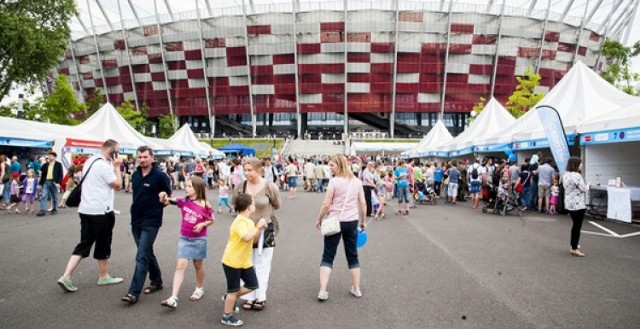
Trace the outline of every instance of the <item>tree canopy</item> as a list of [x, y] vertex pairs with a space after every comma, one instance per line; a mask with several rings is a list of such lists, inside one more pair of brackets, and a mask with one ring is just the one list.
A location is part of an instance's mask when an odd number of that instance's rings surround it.
[[79, 123], [78, 120], [84, 112], [85, 106], [77, 101], [75, 93], [71, 87], [66, 76], [64, 75], [59, 75], [54, 84], [54, 91], [48, 96], [44, 102], [44, 107], [45, 111], [41, 114], [42, 118], [52, 123], [66, 125], [75, 125]]
[[604, 56], [607, 65], [600, 74], [604, 79], [625, 92], [632, 95], [640, 95], [640, 90], [633, 85], [633, 83], [639, 80], [639, 75], [631, 71], [631, 59], [639, 54], [640, 54], [640, 41], [637, 41], [632, 47], [627, 47], [615, 40], [607, 40], [603, 43], [602, 50], [602, 56]]
[[544, 95], [535, 91], [535, 89], [539, 84], [541, 77], [539, 74], [534, 73], [531, 69], [526, 69], [522, 77], [518, 76], [516, 78], [519, 84], [517, 85], [515, 90], [511, 96], [509, 96], [506, 106], [507, 110], [517, 119], [538, 103], [542, 99]]
[[6, 96], [14, 83], [27, 84], [44, 81], [50, 69], [56, 65], [59, 58], [67, 47], [70, 36], [69, 22], [72, 16], [76, 14], [76, 8], [73, 0], [59, 0], [55, 1], [41, 0], [22, 0], [18, 1], [0, 1], [0, 101]]

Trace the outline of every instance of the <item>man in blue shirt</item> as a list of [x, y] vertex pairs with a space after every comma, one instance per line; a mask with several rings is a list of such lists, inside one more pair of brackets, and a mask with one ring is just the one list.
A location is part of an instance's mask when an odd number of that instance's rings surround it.
[[159, 192], [165, 192], [171, 196], [171, 187], [169, 179], [153, 161], [153, 150], [147, 146], [141, 146], [137, 151], [138, 169], [132, 174], [133, 200], [130, 210], [131, 214], [131, 227], [132, 235], [137, 246], [136, 263], [134, 274], [127, 294], [122, 297], [121, 301], [135, 305], [142, 291], [148, 273], [151, 284], [144, 289], [144, 294], [150, 294], [163, 288], [160, 268], [153, 250], [153, 245], [161, 226], [164, 206], [159, 200]]

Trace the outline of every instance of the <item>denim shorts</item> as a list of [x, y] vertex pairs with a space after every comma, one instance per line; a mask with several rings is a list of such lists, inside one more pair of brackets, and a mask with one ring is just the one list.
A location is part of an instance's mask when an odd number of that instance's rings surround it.
[[409, 203], [409, 190], [408, 186], [404, 186], [406, 187], [397, 187], [397, 195], [399, 204], [405, 203]]
[[470, 186], [470, 193], [473, 194], [480, 193], [481, 191], [481, 185], [479, 181], [471, 181]]
[[288, 186], [291, 188], [296, 188], [297, 186], [297, 177], [295, 176], [292, 176], [288, 177]]
[[448, 196], [453, 197], [457, 196], [458, 190], [458, 183], [449, 183], [447, 188], [447, 192]]
[[182, 258], [196, 260], [207, 259], [207, 238], [189, 238], [180, 236], [178, 243], [177, 258]]

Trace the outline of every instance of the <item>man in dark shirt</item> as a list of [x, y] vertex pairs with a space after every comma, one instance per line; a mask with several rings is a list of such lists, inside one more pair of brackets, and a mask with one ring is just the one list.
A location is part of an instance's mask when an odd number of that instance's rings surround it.
[[56, 160], [57, 155], [55, 152], [51, 151], [48, 156], [48, 162], [43, 165], [41, 169], [41, 176], [38, 184], [42, 186], [42, 193], [43, 193], [40, 205], [40, 210], [37, 216], [41, 217], [46, 215], [46, 209], [47, 201], [51, 200], [52, 206], [51, 215], [57, 214], [58, 198], [60, 186], [63, 178], [63, 173], [62, 164]]
[[171, 186], [168, 178], [153, 161], [153, 151], [147, 146], [141, 146], [137, 151], [138, 168], [132, 175], [133, 197], [131, 208], [131, 225], [132, 235], [137, 246], [136, 263], [133, 277], [127, 294], [122, 297], [122, 301], [131, 304], [135, 304], [143, 290], [147, 274], [149, 273], [150, 285], [144, 289], [145, 295], [163, 289], [161, 273], [158, 263], [153, 251], [153, 245], [162, 224], [163, 209], [164, 205], [159, 200], [159, 193], [164, 191], [171, 196]]

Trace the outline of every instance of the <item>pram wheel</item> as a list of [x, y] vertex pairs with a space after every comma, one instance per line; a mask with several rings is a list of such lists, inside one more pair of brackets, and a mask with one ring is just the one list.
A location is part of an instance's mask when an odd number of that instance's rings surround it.
[[486, 208], [482, 208], [482, 213], [487, 213], [487, 209]]

